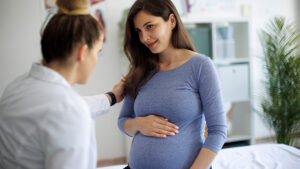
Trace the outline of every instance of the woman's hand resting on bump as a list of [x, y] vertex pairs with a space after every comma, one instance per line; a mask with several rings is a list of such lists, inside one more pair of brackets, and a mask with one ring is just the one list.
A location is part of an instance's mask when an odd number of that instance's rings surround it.
[[168, 121], [169, 120], [160, 116], [152, 115], [148, 115], [150, 116], [142, 117], [138, 117], [135, 119], [137, 124], [137, 128], [139, 132], [146, 136], [158, 137], [159, 138], [164, 138], [168, 136], [173, 136], [178, 133], [179, 133], [179, 127]]

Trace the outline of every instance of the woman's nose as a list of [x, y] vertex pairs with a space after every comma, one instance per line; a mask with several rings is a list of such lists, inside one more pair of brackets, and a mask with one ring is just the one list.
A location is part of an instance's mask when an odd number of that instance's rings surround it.
[[145, 43], [149, 40], [149, 36], [148, 35], [145, 31], [141, 31], [139, 37], [140, 35], [140, 41], [144, 43]]

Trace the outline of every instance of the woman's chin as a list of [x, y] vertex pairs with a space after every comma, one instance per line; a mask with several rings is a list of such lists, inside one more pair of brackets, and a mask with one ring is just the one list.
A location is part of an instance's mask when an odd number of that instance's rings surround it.
[[156, 54], [158, 54], [162, 52], [154, 48], [152, 49], [149, 48], [149, 51], [150, 49], [151, 53]]

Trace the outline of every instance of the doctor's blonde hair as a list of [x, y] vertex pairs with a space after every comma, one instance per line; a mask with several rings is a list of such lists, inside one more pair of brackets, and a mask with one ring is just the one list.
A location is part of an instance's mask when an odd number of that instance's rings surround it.
[[58, 12], [54, 15], [48, 23], [43, 31], [41, 41], [41, 46], [43, 58], [43, 63], [48, 64], [53, 61], [58, 61], [61, 63], [65, 63], [68, 59], [71, 54], [78, 45], [86, 44], [90, 50], [99, 39], [103, 32], [97, 20], [92, 17], [89, 13], [89, 0], [57, 0], [56, 4], [58, 8]]
[[71, 15], [80, 15], [89, 14], [89, 0], [57, 0], [56, 2], [57, 8], [58, 6], [58, 11], [59, 13], [63, 13]]

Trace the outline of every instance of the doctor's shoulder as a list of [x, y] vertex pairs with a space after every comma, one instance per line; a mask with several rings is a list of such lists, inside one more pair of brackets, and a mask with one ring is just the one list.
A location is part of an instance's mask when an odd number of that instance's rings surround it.
[[[55, 91], [48, 90], [47, 95], [47, 99], [44, 100], [42, 104], [44, 105], [42, 109], [44, 118], [43, 117], [43, 122], [41, 125], [41, 131], [44, 133], [48, 133], [47, 136], [55, 138], [64, 138], [64, 141], [58, 143], [65, 144], [67, 141], [66, 140], [72, 141], [72, 138], [77, 138], [77, 136], [75, 135], [84, 136], [84, 132], [89, 132], [92, 122], [91, 114], [88, 108], [85, 104], [86, 104], [76, 92], [69, 89], [62, 90], [62, 88]], [[52, 133], [52, 129], [55, 129], [55, 134]], [[48, 102], [48, 105], [43, 103]]]
[[53, 110], [54, 113], [61, 113], [61, 112], [67, 115], [85, 116], [86, 114], [90, 115], [88, 106], [87, 105], [82, 99], [82, 97], [75, 91], [71, 88], [70, 88], [63, 86], [59, 86], [61, 87], [57, 87], [48, 89], [45, 88], [42, 92], [46, 92], [44, 94], [47, 99], [45, 100]]
[[89, 145], [90, 142], [88, 140], [90, 139], [91, 129], [93, 126], [91, 115], [88, 108], [84, 105], [85, 103], [78, 94], [74, 90], [66, 91], [58, 90], [53, 94], [48, 94], [49, 100], [49, 104], [42, 110], [45, 112], [43, 122], [40, 126], [40, 132], [43, 143], [50, 144], [55, 148], [62, 148], [65, 150], [76, 149], [85, 145]]

